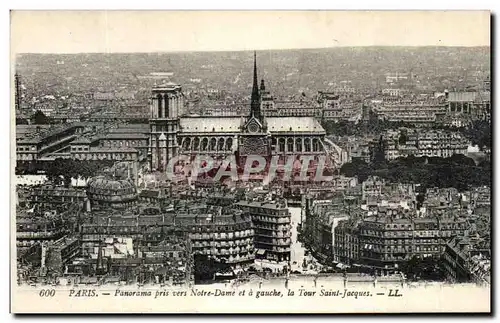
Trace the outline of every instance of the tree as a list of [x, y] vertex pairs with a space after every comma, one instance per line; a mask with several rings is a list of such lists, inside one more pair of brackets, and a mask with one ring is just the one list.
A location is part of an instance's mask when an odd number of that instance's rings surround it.
[[417, 209], [420, 209], [422, 206], [425, 199], [425, 193], [418, 193], [416, 197], [417, 203]]
[[472, 123], [468, 128], [461, 129], [464, 136], [471, 140], [473, 145], [478, 145], [479, 149], [482, 150], [485, 148], [491, 149], [491, 123], [487, 121], [481, 120], [477, 120]]
[[408, 137], [406, 133], [406, 131], [402, 131], [400, 136], [398, 140], [399, 145], [405, 145], [408, 139]]
[[50, 119], [42, 112], [43, 111], [37, 110], [34, 115], [33, 117], [34, 121], [34, 124], [38, 124], [39, 125], [44, 124], [48, 124], [50, 123]]
[[375, 148], [373, 152], [373, 156], [372, 161], [374, 166], [379, 169], [382, 168], [386, 165], [385, 152], [385, 148], [386, 144], [384, 139], [382, 135], [381, 135], [379, 139], [378, 144]]
[[466, 166], [475, 166], [475, 163], [473, 159], [462, 154], [455, 154], [448, 158], [448, 159], [450, 162], [456, 164]]
[[354, 159], [351, 163], [347, 163], [343, 165], [340, 169], [340, 174], [341, 174], [348, 177], [353, 177], [357, 176], [360, 183], [364, 181], [370, 176], [374, 173], [373, 172], [369, 165], [364, 161], [359, 159]]
[[406, 275], [409, 280], [442, 280], [443, 276], [441, 269], [439, 265], [439, 257], [430, 257], [422, 258], [415, 256], [409, 260], [403, 268], [403, 271]]
[[58, 184], [63, 184], [67, 187], [69, 187], [71, 183], [71, 177], [77, 177], [74, 161], [70, 159], [57, 158], [47, 167], [47, 177], [51, 180]]

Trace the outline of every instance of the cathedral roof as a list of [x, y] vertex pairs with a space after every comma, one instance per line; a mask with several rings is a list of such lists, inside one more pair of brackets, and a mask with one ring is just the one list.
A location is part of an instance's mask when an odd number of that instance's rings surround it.
[[214, 132], [227, 132], [236, 133], [240, 132], [241, 121], [241, 117], [193, 117], [189, 118], [180, 118], [180, 125], [183, 132], [209, 133]]
[[325, 131], [319, 122], [313, 117], [266, 117], [268, 131], [272, 133], [295, 132], [313, 132], [324, 133]]
[[[190, 118], [181, 118], [180, 121], [182, 132], [187, 133], [207, 133], [220, 132], [239, 133], [242, 122], [242, 118], [238, 117], [192, 117]], [[267, 128], [270, 133], [299, 132], [325, 133], [324, 129], [316, 119], [312, 117], [268, 117], [264, 119], [267, 123]]]

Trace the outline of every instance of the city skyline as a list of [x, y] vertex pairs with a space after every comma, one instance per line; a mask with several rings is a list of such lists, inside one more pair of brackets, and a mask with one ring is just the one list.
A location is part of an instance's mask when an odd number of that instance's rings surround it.
[[[383, 46], [414, 47], [426, 46], [463, 47], [490, 46], [490, 11], [484, 11], [35, 11], [13, 11], [11, 15], [11, 50], [12, 54], [31, 53], [58, 53], [62, 54], [85, 53], [178, 52], [267, 50]], [[57, 38], [57, 42], [49, 41]]]

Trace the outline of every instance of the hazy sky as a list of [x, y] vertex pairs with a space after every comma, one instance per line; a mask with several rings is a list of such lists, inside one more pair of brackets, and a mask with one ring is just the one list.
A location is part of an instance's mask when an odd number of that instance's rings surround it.
[[237, 50], [301, 48], [310, 48], [344, 46], [490, 46], [490, 13], [486, 11], [303, 11], [16, 11], [11, 14], [11, 48], [13, 53], [136, 52]]

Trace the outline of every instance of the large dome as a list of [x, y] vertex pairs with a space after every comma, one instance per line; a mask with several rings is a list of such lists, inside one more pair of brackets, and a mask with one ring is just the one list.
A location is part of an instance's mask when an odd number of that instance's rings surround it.
[[87, 184], [87, 195], [90, 201], [94, 204], [98, 204], [102, 205], [105, 204], [110, 205], [125, 206], [131, 202], [135, 201], [137, 198], [137, 191], [134, 183], [130, 180], [122, 180], [114, 179], [103, 176], [94, 177], [89, 180]]

